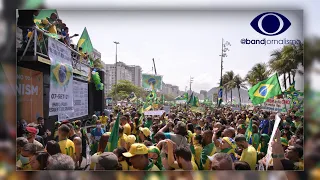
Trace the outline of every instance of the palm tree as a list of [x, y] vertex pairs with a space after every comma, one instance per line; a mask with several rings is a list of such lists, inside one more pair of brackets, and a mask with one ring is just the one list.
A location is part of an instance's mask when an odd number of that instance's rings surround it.
[[272, 72], [277, 72], [279, 76], [283, 75], [283, 84], [286, 90], [287, 84], [286, 82], [287, 78], [286, 76], [287, 70], [285, 66], [286, 66], [286, 62], [284, 58], [283, 57], [283, 49], [277, 49], [279, 50], [274, 50], [271, 55], [271, 60], [269, 61], [269, 65], [270, 67]]
[[227, 71], [225, 74], [226, 78], [226, 82], [227, 81], [225, 85], [227, 88], [228, 89], [230, 90], [231, 102], [232, 104], [232, 99], [233, 95], [232, 97], [232, 91], [234, 87], [235, 89], [235, 85], [233, 81], [233, 80], [235, 76], [234, 72], [232, 71]]
[[267, 64], [263, 63], [258, 63], [249, 71], [245, 78], [248, 83], [252, 86], [253, 86], [259, 82], [264, 80], [268, 78], [270, 74], [270, 72], [267, 67]]
[[238, 74], [234, 77], [233, 81], [235, 86], [238, 90], [239, 100], [240, 108], [241, 106], [241, 101], [240, 88], [248, 89], [247, 88], [245, 84], [245, 80], [241, 78], [242, 77]]
[[226, 74], [225, 73], [222, 77], [222, 86], [223, 86], [226, 98], [225, 100], [226, 100], [227, 103], [227, 98], [228, 88], [227, 83], [229, 82], [228, 78]]

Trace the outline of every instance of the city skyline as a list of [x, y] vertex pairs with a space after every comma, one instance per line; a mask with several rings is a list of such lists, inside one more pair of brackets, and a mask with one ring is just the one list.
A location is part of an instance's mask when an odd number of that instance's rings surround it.
[[[158, 74], [163, 75], [163, 81], [167, 83], [179, 86], [179, 90], [184, 90], [187, 85], [189, 90], [189, 80], [190, 76], [194, 77], [194, 81], [192, 85], [192, 89], [197, 92], [201, 90], [209, 90], [214, 87], [217, 87], [220, 77], [220, 67], [221, 41], [222, 37], [231, 43], [230, 51], [224, 61], [224, 72], [232, 70], [243, 77], [256, 63], [269, 61], [271, 52], [281, 47], [283, 45], [256, 46], [250, 45], [240, 45], [240, 38], [265, 38], [253, 30], [250, 25], [251, 20], [264, 11], [233, 12], [233, 15], [227, 12], [203, 11], [197, 11], [193, 12], [187, 11], [178, 12], [170, 11], [160, 12], [146, 11], [142, 12], [136, 11], [95, 11], [89, 14], [85, 17], [81, 17], [81, 22], [85, 21], [87, 29], [94, 47], [102, 53], [102, 60], [107, 64], [111, 64], [115, 62], [115, 46], [113, 41], [119, 41], [118, 50], [118, 60], [128, 64], [135, 64], [141, 66], [143, 73], [150, 73], [153, 66], [152, 58], [154, 58]], [[303, 39], [302, 28], [302, 20], [299, 11], [293, 12], [288, 12], [278, 11], [291, 20], [292, 25], [287, 31], [275, 38], [280, 39], [285, 38], [290, 39]], [[71, 34], [76, 33], [81, 33], [84, 27], [83, 23], [79, 23], [78, 13], [81, 11], [58, 11], [60, 17], [69, 27]], [[105, 22], [102, 24], [92, 20], [95, 17], [103, 17]], [[239, 13], [235, 18], [234, 13]], [[74, 39], [75, 44], [78, 39]]]

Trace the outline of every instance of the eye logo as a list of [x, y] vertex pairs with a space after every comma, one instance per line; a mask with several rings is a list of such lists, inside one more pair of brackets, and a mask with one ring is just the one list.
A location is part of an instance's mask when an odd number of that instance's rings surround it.
[[291, 22], [284, 16], [278, 13], [272, 12], [265, 12], [267, 13], [263, 13], [254, 18], [250, 24], [254, 30], [255, 30], [261, 34], [268, 36], [275, 36], [280, 34], [284, 32], [291, 26]]

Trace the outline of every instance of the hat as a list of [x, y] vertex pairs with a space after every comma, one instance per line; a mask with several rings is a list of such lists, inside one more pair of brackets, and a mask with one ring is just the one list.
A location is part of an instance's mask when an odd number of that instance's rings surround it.
[[114, 153], [110, 152], [105, 152], [101, 154], [98, 157], [98, 164], [106, 170], [116, 170], [116, 168], [118, 165], [118, 158]]
[[123, 156], [128, 157], [132, 157], [136, 155], [143, 155], [148, 154], [148, 149], [144, 144], [140, 143], [135, 143], [131, 145], [129, 152], [123, 153]]
[[231, 147], [232, 149], [236, 149], [236, 145], [234, 140], [232, 138], [228, 137], [223, 137], [222, 139], [226, 141]]
[[33, 127], [26, 127], [26, 129], [29, 133], [36, 134], [37, 134], [37, 129]]
[[151, 153], [155, 153], [159, 155], [160, 153], [160, 151], [158, 147], [154, 146], [149, 146], [148, 148], [148, 152]]
[[131, 143], [131, 144], [135, 143], [136, 139], [137, 138], [133, 135], [128, 135], [125, 139], [125, 140], [127, 143]]
[[147, 128], [140, 127], [139, 130], [140, 131], [147, 137], [149, 137], [151, 133], [151, 131]]

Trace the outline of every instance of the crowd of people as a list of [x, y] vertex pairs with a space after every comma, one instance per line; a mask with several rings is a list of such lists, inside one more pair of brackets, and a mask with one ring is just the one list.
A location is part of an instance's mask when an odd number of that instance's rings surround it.
[[[87, 127], [83, 127], [81, 120], [57, 122], [54, 134], [43, 128], [43, 118], [38, 118], [38, 124], [19, 122], [17, 144], [17, 167], [21, 170], [115, 170], [131, 171], [142, 170], [152, 171], [175, 170], [259, 170], [267, 168], [271, 170], [303, 170], [303, 116], [296, 113], [298, 109], [292, 109], [280, 114], [281, 121], [271, 145], [272, 157], [268, 163], [268, 145], [275, 121], [276, 112], [265, 111], [258, 108], [251, 110], [244, 109], [237, 111], [227, 106], [219, 108], [212, 108], [206, 107], [204, 112], [194, 112], [186, 106], [171, 107], [169, 113], [158, 116], [143, 116], [136, 107], [131, 106], [125, 107], [117, 106], [110, 112], [106, 110], [100, 116], [92, 115], [95, 122], [95, 127], [86, 132]], [[111, 133], [113, 128], [119, 129], [117, 147], [110, 150], [110, 141], [115, 135]], [[90, 153], [87, 152], [87, 147], [90, 147]], [[120, 124], [116, 120], [119, 115]], [[83, 163], [83, 159], [88, 160]]]

